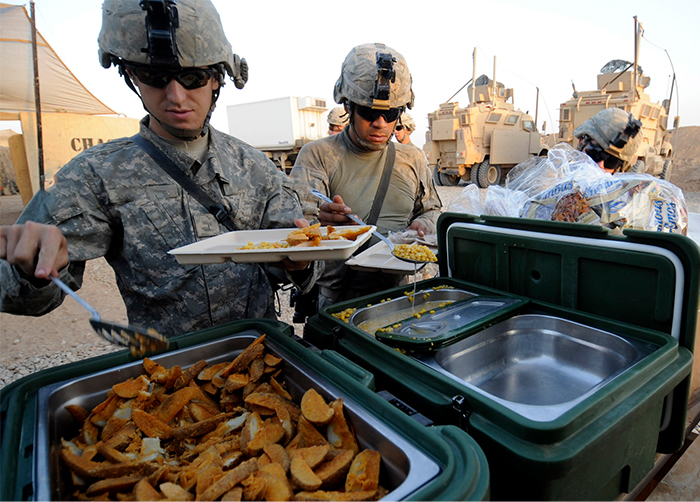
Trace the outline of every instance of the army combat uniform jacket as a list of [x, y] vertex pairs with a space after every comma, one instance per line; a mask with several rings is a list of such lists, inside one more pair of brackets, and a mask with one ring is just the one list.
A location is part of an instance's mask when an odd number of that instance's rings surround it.
[[[118, 287], [125, 302], [130, 324], [156, 328], [163, 335], [171, 336], [242, 318], [274, 317], [273, 292], [265, 270], [258, 264], [239, 264], [231, 262], [203, 265], [180, 265], [168, 251], [227, 231], [200, 203], [190, 196], [137, 145], [127, 137], [93, 147], [73, 159], [57, 172], [55, 185], [44, 192], [37, 192], [17, 222], [32, 221], [57, 225], [67, 239], [70, 264], [61, 271], [60, 277], [74, 289], [81, 287], [85, 261], [104, 256], [114, 270]], [[221, 201], [229, 211], [238, 229], [294, 228], [294, 218], [302, 217], [300, 203], [287, 178], [265, 155], [237, 139], [210, 128], [208, 156], [201, 166], [185, 153], [161, 139], [147, 128], [147, 116], [141, 123], [140, 134], [154, 144], [187, 173], [215, 200]], [[55, 285], [27, 277], [3, 260], [0, 265], [2, 311], [9, 313], [38, 316], [50, 311], [62, 303], [64, 295]]]
[[[317, 221], [319, 208], [323, 203], [309, 192], [309, 188], [315, 188], [330, 197], [340, 194], [344, 201], [361, 220], [367, 220], [378, 188], [387, 154], [387, 147], [380, 151], [368, 151], [358, 148], [349, 138], [349, 128], [345, 128], [341, 133], [308, 143], [300, 150], [290, 175], [301, 198], [305, 216], [310, 221]], [[389, 184], [377, 222], [377, 230], [385, 235], [390, 231], [402, 231], [415, 221], [420, 221], [434, 234], [442, 205], [421, 151], [415, 147], [395, 143], [396, 155]], [[402, 277], [396, 274], [360, 273], [350, 272], [342, 261], [333, 262], [327, 261], [325, 267], [325, 273], [318, 283], [324, 296], [336, 301], [341, 293], [345, 299], [382, 290], [397, 284]], [[348, 285], [353, 291], [347, 291]]]

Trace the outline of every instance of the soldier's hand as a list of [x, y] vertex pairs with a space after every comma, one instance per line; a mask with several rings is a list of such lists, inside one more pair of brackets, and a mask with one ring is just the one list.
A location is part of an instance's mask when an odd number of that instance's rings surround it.
[[410, 230], [415, 230], [418, 234], [421, 238], [422, 237], [428, 233], [428, 229], [424, 224], [419, 221], [415, 221], [410, 224], [408, 228]]
[[26, 275], [42, 279], [48, 279], [50, 275], [58, 275], [58, 271], [69, 263], [66, 240], [60, 229], [53, 225], [48, 225], [30, 222], [24, 224], [7, 226], [0, 226], [0, 259], [5, 259], [11, 264], [21, 268]]
[[353, 225], [357, 224], [346, 216], [351, 213], [351, 208], [346, 205], [340, 195], [333, 196], [333, 203], [325, 203], [320, 206], [318, 218], [320, 223], [323, 225]]

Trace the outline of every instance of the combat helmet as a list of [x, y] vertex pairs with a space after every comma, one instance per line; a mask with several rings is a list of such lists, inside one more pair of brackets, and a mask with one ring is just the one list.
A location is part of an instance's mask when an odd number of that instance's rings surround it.
[[328, 113], [327, 121], [329, 125], [342, 126], [346, 126], [349, 121], [349, 114], [345, 111], [343, 107], [335, 107]]
[[619, 108], [608, 108], [599, 112], [578, 127], [573, 134], [576, 138], [590, 137], [595, 140], [605, 152], [623, 161], [622, 169], [623, 171], [635, 161], [637, 155], [637, 151], [643, 140], [643, 136], [640, 132], [642, 124], [630, 113]]
[[[237, 88], [242, 89], [248, 78], [248, 66], [245, 60], [234, 54], [224, 32], [218, 12], [210, 0], [105, 0], [103, 4], [103, 23], [98, 39], [98, 56], [102, 67], [117, 66], [131, 89], [138, 93], [126, 70], [129, 65], [138, 65], [167, 70], [174, 70], [196, 67], [214, 67], [217, 71], [217, 77], [221, 87], [225, 82], [225, 74], [229, 75]], [[161, 124], [172, 134], [183, 139], [190, 139], [192, 132], [174, 129], [177, 134]], [[219, 94], [218, 88], [213, 95], [211, 110], [205, 122], [205, 128]]]
[[416, 125], [412, 117], [409, 113], [405, 112], [401, 114], [400, 121], [400, 122], [402, 126], [403, 126], [411, 133], [416, 130]]
[[392, 108], [412, 108], [414, 101], [414, 94], [412, 88], [412, 79], [404, 57], [397, 51], [380, 43], [358, 45], [352, 49], [346, 57], [341, 68], [341, 73], [334, 87], [334, 100], [340, 104], [347, 102], [379, 110], [388, 110]]

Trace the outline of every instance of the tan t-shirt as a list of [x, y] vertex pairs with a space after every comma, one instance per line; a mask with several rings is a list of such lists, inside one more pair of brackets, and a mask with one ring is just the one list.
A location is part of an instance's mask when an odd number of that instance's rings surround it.
[[[304, 146], [298, 155], [290, 177], [301, 198], [305, 216], [311, 223], [316, 222], [321, 201], [309, 193], [309, 188], [315, 188], [330, 197], [340, 195], [355, 215], [365, 221], [368, 217], [381, 177], [387, 154], [387, 148], [380, 151], [364, 151], [350, 141], [347, 127], [343, 132], [310, 143]], [[435, 232], [437, 220], [440, 214], [442, 205], [433, 183], [431, 174], [420, 150], [409, 145], [395, 144], [396, 156], [389, 185], [377, 223], [378, 231], [386, 235], [390, 231], [402, 231], [414, 221], [421, 221], [431, 232]], [[400, 277], [392, 273], [383, 280], [373, 275], [369, 285], [363, 274], [356, 274], [351, 287], [370, 292], [382, 290], [395, 284]], [[326, 262], [326, 272], [319, 282], [324, 288], [340, 290], [345, 269], [343, 262]]]

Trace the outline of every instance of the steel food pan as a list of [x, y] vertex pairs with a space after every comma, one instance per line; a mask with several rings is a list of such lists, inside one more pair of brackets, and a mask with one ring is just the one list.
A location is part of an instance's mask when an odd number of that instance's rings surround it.
[[626, 339], [612, 333], [548, 315], [531, 314], [515, 316], [451, 345], [432, 352], [415, 356], [418, 360], [439, 372], [462, 383], [525, 417], [535, 421], [552, 421], [654, 352], [659, 346], [631, 338]]
[[[440, 466], [397, 434], [386, 424], [376, 419], [353, 396], [341, 395], [333, 384], [268, 338], [265, 343], [271, 352], [284, 359], [284, 376], [287, 389], [297, 403], [306, 390], [313, 387], [328, 400], [343, 397], [346, 416], [354, 428], [360, 447], [378, 450], [382, 457], [381, 482], [390, 492], [386, 498], [390, 500], [404, 499], [440, 473]], [[78, 433], [78, 427], [71, 415], [65, 410], [65, 405], [76, 404], [90, 410], [102, 401], [113, 385], [143, 373], [142, 365], [139, 361], [44, 387], [39, 390], [35, 438], [36, 453], [35, 462], [36, 498], [40, 500], [70, 499], [68, 469], [61, 465], [59, 454], [61, 438], [70, 439]], [[179, 365], [184, 369], [202, 359], [214, 364], [235, 358], [238, 354], [262, 333], [252, 329], [231, 336], [154, 357], [152, 359], [167, 367]]]

